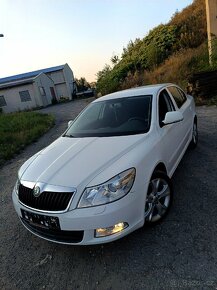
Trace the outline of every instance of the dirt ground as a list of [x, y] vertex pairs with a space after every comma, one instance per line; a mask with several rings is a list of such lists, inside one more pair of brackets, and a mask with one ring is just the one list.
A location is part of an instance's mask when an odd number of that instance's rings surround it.
[[32, 155], [55, 140], [65, 129], [69, 120], [74, 118], [87, 104], [89, 100], [78, 100], [73, 102], [52, 106], [39, 111], [53, 113], [56, 118], [56, 125], [35, 143], [29, 146], [17, 156], [0, 168], [0, 289], [124, 289], [217, 289], [217, 253], [216, 248], [217, 224], [217, 107], [201, 107], [197, 108], [198, 115], [199, 141], [198, 147], [194, 151], [188, 150], [180, 164], [172, 179], [175, 193], [173, 207], [164, 222], [152, 228], [145, 227], [118, 241], [109, 244], [94, 246], [70, 246], [60, 245], [42, 240], [29, 233], [20, 223], [13, 207], [11, 199], [11, 193], [17, 177], [18, 168]]

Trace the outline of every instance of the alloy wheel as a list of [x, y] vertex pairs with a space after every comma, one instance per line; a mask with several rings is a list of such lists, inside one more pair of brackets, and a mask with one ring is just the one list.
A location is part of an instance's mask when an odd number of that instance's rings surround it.
[[192, 140], [194, 144], [197, 144], [198, 137], [197, 126], [196, 122], [195, 121], [193, 127]]
[[165, 178], [161, 177], [155, 177], [157, 178], [152, 178], [149, 184], [148, 192], [147, 194], [145, 208], [145, 218], [147, 222], [152, 223], [156, 222], [162, 219], [166, 214], [169, 208], [171, 200], [171, 187], [169, 183]]
[[197, 123], [195, 119], [192, 130], [192, 137], [189, 147], [192, 149], [196, 148], [198, 141], [198, 136]]

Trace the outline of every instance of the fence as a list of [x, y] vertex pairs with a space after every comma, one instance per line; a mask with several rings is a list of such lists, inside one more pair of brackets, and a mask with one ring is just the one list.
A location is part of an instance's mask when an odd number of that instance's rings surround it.
[[188, 93], [192, 95], [197, 98], [197, 97], [201, 97], [205, 99], [208, 99], [214, 96], [217, 96], [217, 70], [213, 71], [196, 73], [191, 76], [188, 81], [188, 87], [187, 89]]

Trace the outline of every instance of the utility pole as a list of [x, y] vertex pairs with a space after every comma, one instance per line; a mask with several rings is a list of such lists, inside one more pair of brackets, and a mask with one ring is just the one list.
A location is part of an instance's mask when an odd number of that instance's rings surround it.
[[213, 56], [212, 58], [213, 53], [214, 45], [216, 45], [215, 40], [214, 42], [215, 38], [217, 42], [217, 0], [205, 0], [206, 2], [206, 6], [207, 24], [208, 44], [209, 56], [209, 62], [212, 67], [213, 61]]

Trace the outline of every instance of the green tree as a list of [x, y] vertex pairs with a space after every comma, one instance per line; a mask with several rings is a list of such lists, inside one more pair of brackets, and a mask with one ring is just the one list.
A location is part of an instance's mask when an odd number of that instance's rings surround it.
[[120, 61], [118, 55], [115, 55], [111, 57], [111, 61], [113, 65], [115, 65]]
[[144, 72], [150, 72], [166, 61], [171, 56], [183, 50], [190, 48], [198, 47], [200, 45], [206, 40], [206, 26], [205, 5], [204, 0], [194, 0], [194, 2], [182, 11], [175, 13], [169, 23], [164, 25], [163, 24], [159, 25], [153, 29], [142, 39], [137, 39], [134, 41], [130, 40], [126, 47], [124, 47], [120, 59], [115, 56], [111, 57], [112, 67], [106, 64], [103, 70], [98, 72], [97, 77], [97, 90], [103, 94], [110, 93], [123, 87], [122, 84], [125, 83], [125, 88], [127, 85], [125, 81], [130, 79], [130, 84], [135, 80], [136, 84], [143, 82], [138, 75], [144, 76]]
[[[96, 88], [97, 92], [102, 94], [103, 95], [109, 93], [111, 93], [117, 90], [119, 86], [119, 75], [116, 70], [111, 68], [112, 67], [107, 64], [106, 64], [103, 69], [103, 70], [98, 72], [97, 75], [97, 81]], [[117, 67], [116, 65], [115, 68]]]
[[82, 77], [79, 79], [76, 78], [75, 81], [77, 86], [78, 92], [81, 92], [86, 90], [91, 87], [90, 85], [84, 77]]

